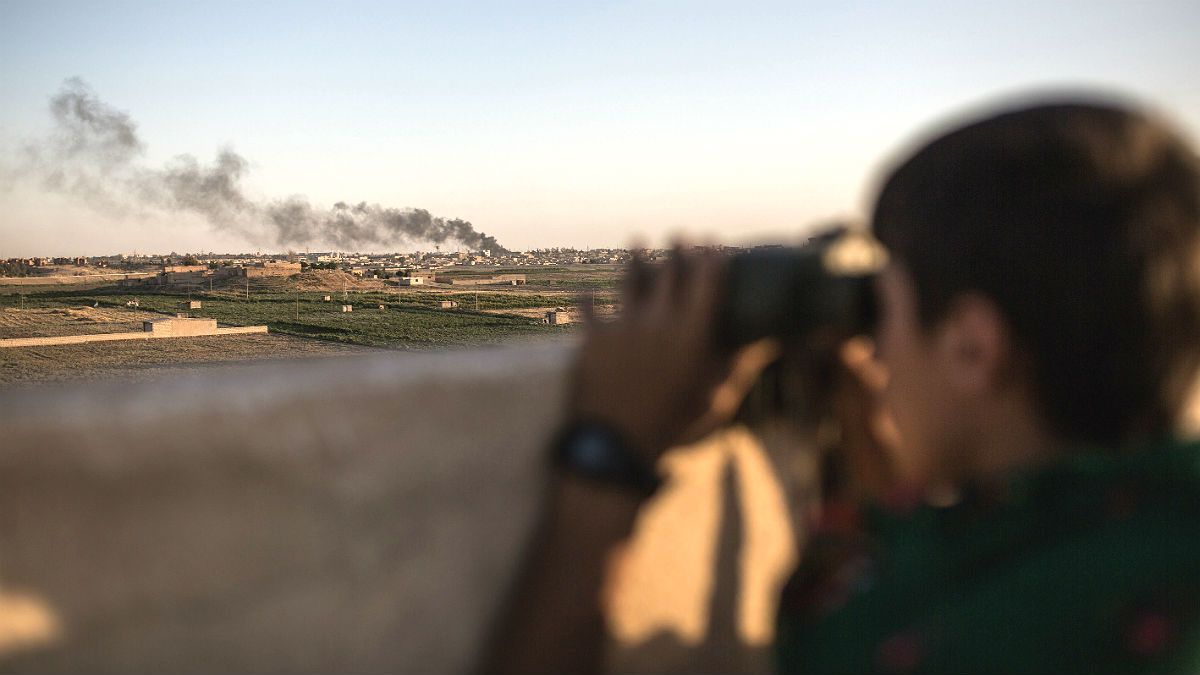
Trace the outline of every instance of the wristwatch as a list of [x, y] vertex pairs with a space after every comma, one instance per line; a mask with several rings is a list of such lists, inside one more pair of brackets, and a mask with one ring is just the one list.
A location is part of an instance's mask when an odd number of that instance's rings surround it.
[[662, 480], [652, 466], [636, 455], [620, 433], [606, 425], [592, 422], [575, 422], [568, 425], [557, 435], [552, 447], [552, 463], [557, 469], [591, 481], [631, 491], [641, 498], [646, 499], [653, 495], [662, 484]]

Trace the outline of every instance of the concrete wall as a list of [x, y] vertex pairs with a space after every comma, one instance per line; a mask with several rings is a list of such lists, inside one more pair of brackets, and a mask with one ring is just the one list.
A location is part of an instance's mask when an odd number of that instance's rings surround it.
[[144, 331], [134, 332], [76, 335], [22, 338], [10, 338], [0, 339], [0, 348], [17, 347], [44, 346], [127, 340], [144, 340], [156, 337], [151, 333]]
[[159, 282], [173, 285], [186, 284], [200, 285], [209, 283], [214, 277], [213, 273], [205, 267], [204, 271], [180, 272], [164, 272], [159, 277]]
[[[0, 671], [465, 672], [474, 660], [486, 627], [515, 571], [545, 481], [544, 446], [557, 423], [570, 349], [560, 344], [463, 352], [379, 355], [206, 371], [175, 381], [0, 392]], [[770, 639], [774, 597], [795, 551], [776, 462], [751, 436], [735, 430], [665, 458], [668, 486], [643, 515], [612, 589], [612, 664], [620, 672], [766, 672], [763, 647]]]
[[252, 266], [244, 268], [243, 276], [257, 278], [257, 277], [288, 276], [301, 273], [301, 263], [282, 263], [267, 263], [262, 266]]
[[492, 285], [518, 285], [525, 284], [525, 275], [521, 274], [504, 274], [488, 277], [457, 277], [448, 279], [451, 285], [473, 286]]
[[259, 333], [264, 334], [268, 333], [268, 327], [264, 325], [258, 326], [218, 327], [215, 332], [216, 335], [243, 334], [254, 334]]
[[218, 327], [214, 319], [181, 319], [175, 318], [142, 322], [146, 327], [145, 331], [133, 332], [41, 337], [0, 339], [0, 348], [42, 346], [114, 341], [207, 336], [235, 334], [268, 333], [268, 326]]

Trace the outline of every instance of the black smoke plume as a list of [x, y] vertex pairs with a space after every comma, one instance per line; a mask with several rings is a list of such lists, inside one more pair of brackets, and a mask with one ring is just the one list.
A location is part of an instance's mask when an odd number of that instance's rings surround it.
[[436, 217], [424, 209], [394, 208], [363, 202], [351, 205], [340, 201], [331, 208], [316, 207], [303, 197], [264, 201], [248, 198], [241, 185], [250, 163], [230, 148], [221, 149], [212, 164], [204, 164], [191, 155], [180, 155], [159, 170], [140, 163], [145, 148], [130, 117], [102, 102], [84, 81], [72, 77], [49, 102], [54, 122], [54, 133], [40, 142], [26, 146], [17, 176], [37, 179], [46, 190], [76, 197], [95, 208], [114, 214], [151, 210], [192, 213], [201, 216], [216, 229], [235, 232], [251, 240], [289, 247], [326, 243], [342, 249], [359, 250], [407, 244], [457, 244], [473, 250], [506, 251], [495, 238], [475, 229], [469, 221]]

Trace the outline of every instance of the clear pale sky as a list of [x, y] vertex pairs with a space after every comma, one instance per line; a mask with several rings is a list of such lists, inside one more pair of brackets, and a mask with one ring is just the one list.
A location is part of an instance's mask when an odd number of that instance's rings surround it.
[[[48, 99], [68, 76], [85, 79], [103, 100], [137, 120], [151, 166], [187, 152], [207, 162], [226, 143], [253, 162], [247, 188], [256, 197], [306, 196], [316, 204], [363, 200], [467, 219], [511, 248], [624, 245], [637, 235], [657, 243], [678, 230], [731, 242], [794, 238], [815, 219], [864, 213], [880, 170], [899, 149], [948, 115], [1016, 93], [1057, 88], [1100, 88], [1135, 97], [1168, 113], [1195, 139], [1200, 132], [1200, 2], [1040, 2], [720, 3], [502, 3], [22, 2], [0, 1], [0, 150], [7, 154], [49, 131]], [[260, 244], [217, 234], [190, 217], [105, 216], [25, 184], [0, 190], [0, 256], [257, 249]]]

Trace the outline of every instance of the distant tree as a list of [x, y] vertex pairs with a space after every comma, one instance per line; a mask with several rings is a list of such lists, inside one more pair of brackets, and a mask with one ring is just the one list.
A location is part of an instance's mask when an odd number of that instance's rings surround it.
[[24, 262], [18, 261], [10, 261], [6, 262], [0, 262], [0, 276], [11, 277], [24, 277], [29, 275], [31, 270], [30, 266]]
[[192, 254], [188, 254], [182, 258], [181, 263], [183, 265], [199, 265], [200, 263], [199, 259]]

